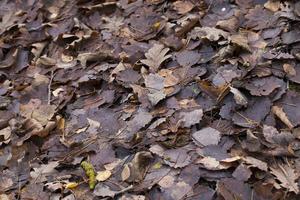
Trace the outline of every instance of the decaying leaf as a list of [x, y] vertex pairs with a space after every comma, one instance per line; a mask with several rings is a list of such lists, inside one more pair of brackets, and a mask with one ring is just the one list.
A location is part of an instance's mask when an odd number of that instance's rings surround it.
[[132, 182], [138, 182], [142, 180], [143, 180], [150, 165], [152, 157], [150, 152], [142, 151], [137, 153], [136, 153], [132, 161], [124, 166], [122, 173], [122, 179], [123, 181]]
[[268, 171], [268, 167], [267, 163], [264, 162], [260, 160], [253, 157], [248, 156], [243, 158], [242, 158], [246, 163], [252, 167], [255, 167], [263, 171]]
[[295, 69], [294, 66], [293, 66], [290, 64], [285, 63], [284, 65], [283, 63], [283, 67], [284, 71], [288, 74], [287, 75], [291, 76], [295, 76], [297, 74]]
[[166, 60], [171, 57], [171, 55], [167, 55], [169, 48], [165, 48], [163, 45], [159, 44], [154, 44], [152, 48], [149, 49], [147, 53], [145, 53], [145, 55], [146, 59], [142, 59], [141, 62], [149, 67], [151, 71], [156, 72], [159, 68], [162, 63]]
[[158, 155], [163, 158], [165, 163], [171, 167], [177, 168], [181, 168], [187, 166], [191, 161], [191, 157], [187, 152], [188, 150], [182, 147], [183, 148], [171, 149], [165, 150], [162, 146], [158, 145], [153, 145], [149, 150], [153, 153]]
[[222, 37], [226, 39], [228, 38], [229, 34], [229, 33], [224, 31], [220, 29], [209, 27], [195, 27], [191, 32], [190, 34], [191, 38], [196, 39], [196, 38], [203, 39], [207, 39], [211, 41], [217, 41]]
[[203, 110], [201, 109], [196, 109], [198, 110], [194, 110], [189, 112], [181, 112], [179, 116], [180, 117], [180, 121], [184, 122], [183, 123], [183, 127], [191, 127], [191, 126], [196, 124], [200, 122], [203, 116]]
[[192, 10], [194, 8], [194, 4], [189, 1], [177, 1], [173, 3], [174, 9], [180, 14], [185, 14]]
[[69, 189], [73, 189], [77, 187], [79, 184], [75, 182], [70, 182], [66, 184], [65, 187], [65, 188]]
[[19, 1], [1, 0], [0, 5], [0, 165], [0, 199], [49, 199], [53, 200], [96, 199], [143, 200], [154, 199], [179, 200], [187, 199], [262, 200], [296, 199], [299, 195], [300, 115], [300, 36], [300, 1], [260, 0], [207, 0], [203, 1], [185, 0], [164, 1], [156, 0], [87, 1], [35, 0]]
[[286, 125], [289, 129], [292, 129], [294, 126], [290, 121], [287, 116], [282, 107], [277, 106], [273, 106], [272, 108], [272, 112]]
[[12, 133], [10, 132], [12, 131], [10, 127], [9, 126], [0, 130], [0, 146], [3, 144], [7, 144], [9, 143], [11, 139], [10, 138]]
[[38, 168], [34, 168], [34, 171], [31, 172], [30, 175], [34, 180], [37, 183], [46, 181], [47, 179], [46, 177], [50, 175], [57, 173], [58, 172], [54, 169], [60, 164], [56, 161], [52, 161], [54, 162], [50, 162], [47, 164], [43, 164], [39, 167]]
[[293, 192], [297, 194], [299, 193], [299, 186], [296, 180], [297, 180], [299, 176], [300, 175], [296, 173], [294, 169], [293, 169], [288, 165], [285, 164], [285, 165], [278, 164], [278, 166], [272, 167], [270, 167], [271, 171], [272, 174], [280, 181], [280, 185], [285, 188], [289, 191]]
[[193, 133], [192, 136], [193, 140], [196, 144], [201, 146], [216, 145], [219, 143], [221, 137], [221, 133], [217, 130], [213, 128], [209, 127], [205, 127], [207, 128], [204, 128], [199, 131]]

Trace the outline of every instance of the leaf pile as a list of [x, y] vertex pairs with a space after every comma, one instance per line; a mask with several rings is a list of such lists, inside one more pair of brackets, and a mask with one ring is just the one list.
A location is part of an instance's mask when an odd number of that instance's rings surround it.
[[0, 6], [0, 199], [121, 199], [157, 200], [203, 199], [208, 200], [223, 199], [260, 200], [299, 199], [300, 151], [300, 56], [299, 40], [300, 1], [260, 0], [206, 0], [202, 1], [124, 0], [117, 1], [47, 0], [13, 1], [2, 0]]

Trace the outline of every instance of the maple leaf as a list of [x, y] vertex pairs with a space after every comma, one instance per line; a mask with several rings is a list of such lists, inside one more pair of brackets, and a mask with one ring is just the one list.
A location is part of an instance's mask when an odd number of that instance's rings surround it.
[[117, 33], [118, 32], [120, 28], [124, 23], [123, 24], [124, 18], [122, 17], [117, 17], [115, 16], [111, 18], [107, 17], [103, 17], [102, 19], [107, 23], [105, 24], [104, 24], [103, 28], [107, 29], [111, 32]]
[[281, 183], [280, 185], [285, 188], [292, 192], [295, 192], [297, 195], [299, 192], [299, 187], [296, 181], [297, 180], [299, 176], [292, 168], [287, 165], [278, 165], [278, 167], [276, 168], [270, 167], [271, 171], [271, 172]]
[[153, 47], [149, 49], [147, 53], [145, 53], [145, 57], [148, 59], [142, 59], [141, 62], [146, 65], [150, 67], [151, 71], [155, 71], [156, 72], [159, 68], [162, 63], [167, 59], [171, 57], [171, 55], [166, 55], [169, 50], [169, 48], [164, 48], [164, 45], [158, 44], [154, 44], [154, 46]]

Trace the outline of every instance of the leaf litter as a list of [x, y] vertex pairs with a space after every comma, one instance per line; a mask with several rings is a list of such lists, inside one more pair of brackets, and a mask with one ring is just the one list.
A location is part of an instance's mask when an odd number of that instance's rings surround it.
[[300, 3], [296, 1], [257, 0], [215, 1], [141, 1], [80, 1], [53, 0], [11, 1], [4, 0], [0, 4], [0, 165], [0, 199], [83, 199], [110, 198], [126, 200], [167, 199], [173, 200], [186, 199], [258, 199], [262, 200], [299, 199], [300, 114], [300, 72], [299, 29], [297, 24], [300, 19]]

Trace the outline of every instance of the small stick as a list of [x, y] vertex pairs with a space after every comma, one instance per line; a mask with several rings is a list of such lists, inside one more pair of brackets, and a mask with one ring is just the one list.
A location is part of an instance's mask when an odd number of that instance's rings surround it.
[[54, 76], [54, 73], [52, 69], [51, 74], [51, 76], [48, 87], [48, 105], [50, 105], [51, 101], [51, 87]]

